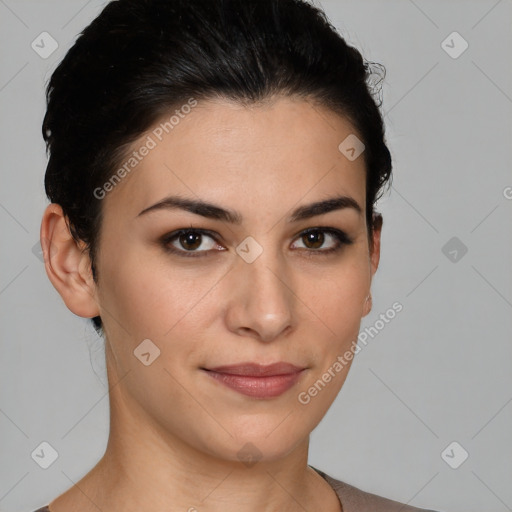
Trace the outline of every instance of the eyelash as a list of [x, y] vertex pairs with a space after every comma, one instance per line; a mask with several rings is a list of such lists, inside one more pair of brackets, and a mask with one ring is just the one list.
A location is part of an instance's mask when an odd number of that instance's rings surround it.
[[[217, 243], [214, 233], [208, 230], [200, 229], [193, 229], [189, 228], [175, 231], [164, 236], [161, 240], [161, 244], [166, 252], [183, 257], [206, 257], [212, 249], [200, 251], [189, 251], [176, 249], [169, 244], [182, 235], [193, 234], [207, 235]], [[338, 229], [330, 227], [316, 227], [306, 229], [297, 235], [296, 239], [299, 239], [308, 234], [313, 233], [326, 233], [333, 236], [337, 241], [337, 245], [329, 249], [300, 249], [311, 255], [327, 255], [341, 251], [344, 246], [353, 244], [353, 240], [344, 232]]]

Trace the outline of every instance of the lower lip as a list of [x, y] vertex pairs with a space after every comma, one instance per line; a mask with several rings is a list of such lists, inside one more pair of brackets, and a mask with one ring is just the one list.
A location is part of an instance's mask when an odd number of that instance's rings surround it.
[[236, 375], [220, 373], [211, 371], [204, 370], [208, 375], [230, 388], [244, 395], [256, 398], [271, 398], [279, 396], [291, 388], [298, 380], [302, 374], [303, 370], [292, 374], [269, 376], [261, 377]]

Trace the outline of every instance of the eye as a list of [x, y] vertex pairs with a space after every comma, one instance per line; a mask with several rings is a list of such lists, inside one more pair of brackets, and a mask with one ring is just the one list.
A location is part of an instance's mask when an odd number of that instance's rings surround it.
[[[206, 256], [213, 251], [223, 251], [227, 249], [218, 244], [214, 234], [206, 230], [194, 229], [181, 229], [165, 235], [160, 241], [165, 251], [174, 254], [185, 257], [202, 257]], [[320, 254], [324, 255], [339, 251], [346, 245], [354, 243], [344, 232], [338, 229], [329, 227], [315, 227], [304, 231], [300, 234], [297, 240], [302, 242], [303, 246], [292, 246], [293, 249], [299, 249], [304, 251], [309, 254]]]
[[166, 251], [188, 257], [206, 256], [209, 251], [217, 249], [224, 250], [224, 248], [218, 244], [213, 236], [204, 230], [183, 229], [164, 236], [162, 240], [162, 245]]
[[353, 242], [343, 231], [333, 228], [315, 227], [317, 228], [311, 228], [301, 233], [298, 240], [302, 241], [305, 246], [297, 248], [303, 249], [311, 253], [318, 253], [325, 254], [335, 252], [341, 250], [343, 246], [352, 244]]

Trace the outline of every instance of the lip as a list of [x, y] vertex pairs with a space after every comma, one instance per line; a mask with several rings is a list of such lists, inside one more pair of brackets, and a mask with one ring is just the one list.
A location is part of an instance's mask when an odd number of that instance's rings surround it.
[[243, 363], [235, 365], [229, 365], [212, 368], [202, 368], [210, 377], [232, 389], [244, 395], [256, 398], [271, 398], [279, 396], [291, 388], [299, 379], [306, 368], [302, 368], [289, 363], [280, 362], [269, 365], [264, 365], [252, 363]]
[[227, 365], [210, 368], [204, 368], [207, 370], [230, 375], [252, 376], [256, 377], [286, 375], [296, 373], [304, 369], [303, 367], [299, 367], [287, 362], [279, 362], [267, 365], [249, 362], [245, 362], [234, 365]]

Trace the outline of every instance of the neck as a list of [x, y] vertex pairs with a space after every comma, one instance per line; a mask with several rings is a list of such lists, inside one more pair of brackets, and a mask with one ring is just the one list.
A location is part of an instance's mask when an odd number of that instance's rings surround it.
[[[185, 442], [183, 437], [164, 428], [153, 419], [134, 401], [130, 401], [122, 391], [121, 384], [110, 387], [110, 433], [105, 453], [96, 466], [69, 490], [49, 504], [50, 512], [123, 512], [130, 510], [141, 512], [167, 512], [171, 511], [204, 512], [290, 512], [300, 510], [322, 510], [326, 512], [338, 512], [341, 508], [336, 494], [327, 482], [307, 465], [309, 436], [300, 441], [284, 456], [272, 459], [255, 457], [253, 461], [223, 458], [208, 451], [208, 447], [199, 448]], [[120, 382], [116, 374], [109, 382]], [[112, 368], [109, 368], [109, 377], [113, 376]]]
[[96, 466], [67, 492], [50, 503], [50, 512], [124, 512], [131, 509], [140, 512], [167, 512], [171, 511], [207, 512], [290, 512], [300, 510], [322, 510], [328, 512], [340, 510], [339, 499], [326, 481], [307, 465], [309, 437], [302, 441], [286, 457], [275, 460], [261, 460], [253, 463], [221, 459], [201, 451], [159, 430], [158, 426], [141, 421], [141, 417], [128, 412], [114, 394], [111, 398], [111, 427], [106, 451]]

